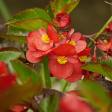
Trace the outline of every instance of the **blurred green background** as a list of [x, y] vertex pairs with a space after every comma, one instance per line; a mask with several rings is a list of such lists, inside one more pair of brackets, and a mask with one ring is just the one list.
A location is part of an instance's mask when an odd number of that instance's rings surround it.
[[[74, 27], [76, 30], [81, 32], [85, 34], [89, 34], [97, 32], [108, 19], [112, 14], [112, 6], [104, 2], [104, 0], [81, 0], [79, 6], [71, 13], [72, 19], [72, 20]], [[0, 4], [1, 4], [0, 8], [5, 8], [5, 6], [7, 7], [8, 11], [9, 12], [11, 16], [22, 10], [30, 8], [39, 7], [43, 8], [48, 4], [50, 0], [0, 0]], [[0, 15], [0, 24], [6, 23], [5, 22], [5, 20], [3, 16], [3, 14], [2, 12]], [[112, 0], [106, 0], [111, 3], [112, 3]], [[4, 7], [2, 3], [2, 1], [5, 5]], [[1, 13], [1, 10], [0, 11]], [[2, 11], [3, 12], [3, 9]]]

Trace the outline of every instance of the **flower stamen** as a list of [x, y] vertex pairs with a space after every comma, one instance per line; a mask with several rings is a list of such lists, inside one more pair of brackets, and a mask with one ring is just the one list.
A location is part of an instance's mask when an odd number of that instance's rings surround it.
[[58, 56], [57, 58], [57, 62], [60, 64], [66, 64], [68, 62], [67, 57], [63, 56]]
[[50, 43], [50, 40], [47, 34], [42, 35], [42, 38], [41, 38], [43, 42], [47, 44]]
[[76, 42], [72, 40], [68, 42], [70, 43], [68, 44], [75, 46], [76, 44]]

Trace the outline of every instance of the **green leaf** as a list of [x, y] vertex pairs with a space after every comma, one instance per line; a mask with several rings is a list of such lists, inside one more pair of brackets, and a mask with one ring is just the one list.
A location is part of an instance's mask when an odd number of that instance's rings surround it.
[[7, 22], [7, 24], [11, 24], [17, 22], [30, 19], [38, 19], [36, 18], [41, 19], [47, 21], [49, 21], [50, 23], [51, 19], [47, 12], [43, 9], [38, 8], [34, 8], [32, 9], [28, 9], [21, 12], [15, 15], [12, 19]]
[[4, 51], [0, 52], [0, 61], [3, 61], [8, 62], [12, 60], [14, 60], [20, 57], [21, 53], [17, 51]]
[[[82, 95], [95, 107], [103, 110], [103, 108], [105, 108], [109, 106], [110, 104], [110, 99], [108, 95], [108, 94], [103, 87], [95, 82], [89, 81], [85, 80], [87, 81], [83, 81], [80, 83], [80, 87], [79, 88]], [[107, 112], [106, 110], [105, 112]]]
[[82, 65], [82, 69], [87, 70], [92, 72], [96, 72], [100, 74], [109, 78], [110, 79], [112, 79], [112, 68], [105, 64], [89, 63], [87, 65], [86, 63], [83, 67]]
[[48, 58], [46, 56], [43, 61], [44, 62], [40, 64], [40, 74], [41, 74], [44, 87], [50, 88], [51, 87], [51, 83], [50, 74], [48, 66]]
[[27, 33], [34, 30], [38, 30], [38, 29], [43, 27], [46, 28], [47, 28], [48, 23], [51, 22], [51, 18], [48, 14], [44, 9], [36, 8], [32, 9], [30, 9], [23, 11], [19, 13], [15, 16], [9, 21], [7, 22], [8, 28], [8, 34], [11, 34], [19, 36], [25, 36], [26, 34]]
[[21, 21], [16, 22], [11, 24], [9, 24], [8, 29], [8, 34], [14, 34], [15, 36], [15, 34], [19, 36], [24, 36], [24, 34], [25, 34], [32, 31], [37, 30], [40, 28], [47, 28], [48, 22], [47, 21], [43, 21], [42, 19], [35, 18], [37, 19], [29, 19]]
[[100, 60], [100, 63], [104, 65], [108, 65], [108, 66], [112, 67], [112, 58], [110, 58], [106, 60]]
[[53, 0], [53, 2], [51, 2], [51, 8], [55, 15], [60, 12], [65, 12], [69, 13], [78, 5], [80, 0]]
[[25, 83], [29, 80], [30, 80], [34, 83], [40, 81], [41, 81], [40, 76], [40, 74], [38, 73], [30, 67], [18, 60], [13, 60], [15, 61], [11, 61], [11, 64], [14, 70], [17, 74], [18, 76], [18, 80], [19, 78], [21, 82], [24, 83]]

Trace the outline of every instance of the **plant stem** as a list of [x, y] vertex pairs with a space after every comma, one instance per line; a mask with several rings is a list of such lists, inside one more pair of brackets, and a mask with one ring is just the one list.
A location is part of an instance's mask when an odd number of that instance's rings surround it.
[[[111, 21], [112, 21], [112, 16], [111, 16], [104, 26], [98, 31], [100, 32], [97, 32], [94, 38], [95, 41], [100, 35], [100, 34], [104, 33], [103, 32]], [[92, 42], [90, 42], [88, 46], [91, 46], [92, 44]]]
[[69, 85], [69, 83], [68, 82], [64, 82], [64, 86], [63, 86], [62, 90], [64, 93]]
[[11, 16], [3, 0], [0, 0], [0, 11], [5, 20], [6, 21], [10, 19], [11, 17]]

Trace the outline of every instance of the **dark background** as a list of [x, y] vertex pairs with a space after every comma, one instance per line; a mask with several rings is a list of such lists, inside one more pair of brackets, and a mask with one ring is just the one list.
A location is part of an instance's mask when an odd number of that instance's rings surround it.
[[[78, 7], [71, 13], [72, 19], [72, 20], [74, 27], [76, 30], [81, 32], [85, 34], [90, 34], [95, 32], [99, 30], [102, 26], [108, 19], [112, 14], [112, 6], [108, 4], [105, 3], [104, 0], [80, 0], [80, 3]], [[4, 0], [4, 2], [6, 5], [8, 9], [11, 14], [12, 15], [13, 15], [18, 12], [28, 8], [40, 7], [44, 8], [49, 2], [49, 0]], [[5, 21], [3, 17], [2, 16], [1, 14], [0, 19], [0, 24], [3, 24]], [[111, 3], [112, 3], [112, 0], [106, 0]]]

